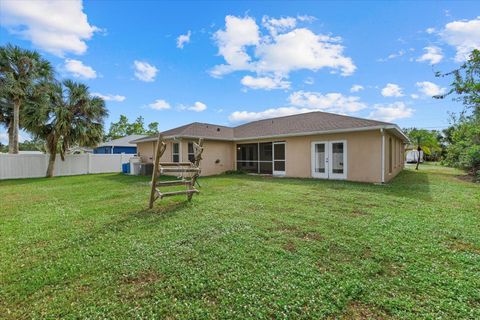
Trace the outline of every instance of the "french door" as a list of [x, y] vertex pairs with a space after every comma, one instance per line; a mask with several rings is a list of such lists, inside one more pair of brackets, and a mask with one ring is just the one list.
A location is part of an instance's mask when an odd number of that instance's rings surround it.
[[273, 145], [273, 175], [285, 175], [285, 147], [286, 143], [284, 142], [274, 142]]
[[347, 175], [347, 154], [346, 141], [317, 141], [312, 143], [311, 149], [312, 177], [328, 179], [346, 179]]

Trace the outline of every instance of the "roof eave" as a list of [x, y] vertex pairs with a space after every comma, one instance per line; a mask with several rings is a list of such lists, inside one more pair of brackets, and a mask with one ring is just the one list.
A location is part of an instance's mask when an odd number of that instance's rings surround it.
[[[189, 139], [197, 139], [202, 138], [207, 140], [228, 141], [242, 141], [263, 139], [278, 138], [282, 138], [300, 136], [307, 136], [323, 134], [346, 133], [351, 132], [355, 132], [370, 131], [384, 129], [392, 129], [399, 133], [399, 134], [403, 139], [406, 143], [411, 142], [408, 138], [398, 126], [393, 124], [389, 124], [387, 125], [383, 125], [373, 126], [354, 128], [348, 128], [316, 131], [274, 135], [260, 136], [249, 137], [235, 138], [226, 138], [212, 137], [196, 136], [180, 135], [168, 136], [164, 136], [164, 139], [176, 139], [180, 138]], [[143, 141], [131, 141], [134, 143], [139, 143], [156, 141], [158, 139], [152, 136], [152, 138], [141, 140]]]
[[394, 129], [398, 131], [400, 135], [404, 138], [405, 141], [409, 141], [408, 139], [398, 126], [391, 124], [393, 125], [383, 125], [373, 126], [354, 128], [346, 128], [340, 129], [326, 130], [307, 132], [303, 132], [287, 134], [272, 135], [240, 138], [234, 138], [234, 141], [241, 141], [261, 139], [280, 138], [292, 137], [299, 136], [307, 136], [323, 134], [346, 133], [351, 132], [355, 132], [370, 131], [384, 129]]

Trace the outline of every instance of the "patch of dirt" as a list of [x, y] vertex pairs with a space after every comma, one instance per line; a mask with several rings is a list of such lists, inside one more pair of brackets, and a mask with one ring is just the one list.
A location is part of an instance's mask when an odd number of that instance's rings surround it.
[[151, 298], [154, 292], [154, 288], [152, 285], [163, 278], [163, 275], [151, 270], [143, 271], [134, 276], [125, 277], [122, 281], [125, 285], [121, 287], [119, 294], [120, 298], [129, 301], [133, 300], [146, 299]]
[[122, 283], [129, 284], [138, 286], [142, 286], [157, 282], [158, 281], [164, 277], [158, 273], [154, 271], [148, 270], [150, 271], [143, 271], [134, 276], [124, 278]]
[[[340, 317], [340, 319], [353, 319], [357, 320], [370, 319], [389, 319], [390, 317], [386, 314], [377, 310], [373, 307], [363, 303], [357, 301], [353, 301], [347, 306], [346, 310]], [[338, 319], [337, 317], [334, 318]]]
[[272, 221], [278, 225], [274, 228], [272, 230], [284, 233], [287, 233], [301, 239], [306, 240], [311, 240], [320, 241], [324, 239], [322, 235], [320, 233], [313, 231], [305, 231], [300, 228], [300, 227], [293, 225], [287, 225], [277, 220]]
[[313, 231], [309, 232], [303, 232], [301, 235], [301, 237], [303, 240], [320, 241], [324, 239], [322, 235], [317, 232], [312, 232]]
[[449, 248], [454, 251], [461, 252], [465, 252], [479, 254], [480, 256], [480, 248], [470, 243], [460, 240], [455, 240], [454, 242], [450, 243]]
[[475, 183], [476, 182], [474, 176], [470, 175], [456, 175], [455, 177], [460, 180], [462, 181]]
[[296, 248], [295, 244], [291, 241], [289, 241], [281, 247], [283, 248], [283, 249], [292, 253], [295, 252], [296, 252]]
[[367, 212], [363, 210], [358, 208], [354, 208], [351, 212], [351, 215], [356, 217], [363, 216], [367, 216], [368, 214]]

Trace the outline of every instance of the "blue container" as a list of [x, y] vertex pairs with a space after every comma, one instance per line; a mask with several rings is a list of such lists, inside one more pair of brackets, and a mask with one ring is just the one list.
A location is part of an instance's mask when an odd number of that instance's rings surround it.
[[129, 174], [130, 172], [130, 163], [125, 163], [123, 164], [122, 165], [122, 172], [126, 174]]

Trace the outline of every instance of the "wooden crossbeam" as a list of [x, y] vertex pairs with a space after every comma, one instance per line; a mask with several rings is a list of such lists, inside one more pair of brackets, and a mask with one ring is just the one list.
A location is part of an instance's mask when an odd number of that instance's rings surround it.
[[191, 184], [191, 180], [175, 180], [173, 181], [165, 181], [157, 182], [156, 186], [159, 187], [170, 186], [187, 185]]
[[162, 199], [164, 197], [180, 195], [186, 195], [184, 194], [190, 195], [195, 193], [199, 193], [199, 190], [195, 189], [184, 190], [178, 191], [164, 192], [160, 192], [157, 188], [157, 194], [158, 198]]
[[164, 167], [171, 166], [186, 166], [190, 167], [194, 164], [191, 162], [162, 162], [161, 161], [160, 166]]
[[184, 173], [199, 172], [200, 170], [199, 168], [189, 167], [176, 167], [178, 168], [172, 167], [167, 167], [165, 168], [161, 167], [160, 169], [160, 173]]

